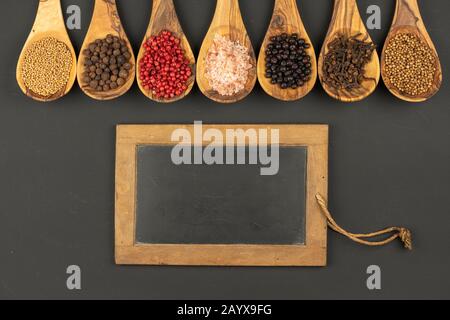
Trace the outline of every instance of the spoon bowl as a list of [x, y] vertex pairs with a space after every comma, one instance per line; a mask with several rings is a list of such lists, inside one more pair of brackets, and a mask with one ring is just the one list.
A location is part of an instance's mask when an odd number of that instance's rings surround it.
[[[231, 103], [239, 101], [245, 98], [252, 90], [256, 82], [257, 75], [256, 68], [256, 57], [249, 37], [242, 19], [238, 0], [217, 0], [215, 13], [209, 29], [203, 41], [200, 51], [197, 63], [197, 83], [202, 93], [211, 100], [222, 103]], [[247, 48], [250, 59], [251, 68], [249, 72], [247, 80], [243, 90], [231, 96], [225, 96], [220, 94], [211, 87], [208, 80], [205, 76], [205, 60], [209, 50], [214, 40], [216, 33], [234, 42], [237, 42]]]
[[[410, 102], [423, 102], [430, 98], [438, 92], [441, 86], [442, 80], [442, 70], [438, 55], [434, 45], [427, 31], [420, 13], [420, 11], [417, 0], [397, 0], [396, 4], [396, 8], [392, 24], [384, 45], [381, 58], [381, 74], [384, 82], [389, 91], [395, 96], [403, 100]], [[428, 45], [432, 52], [435, 58], [435, 72], [432, 86], [426, 93], [415, 96], [410, 95], [397, 89], [394, 85], [391, 84], [385, 70], [386, 65], [385, 61], [386, 55], [386, 49], [390, 40], [400, 33], [404, 33], [416, 35], [422, 42]]]
[[378, 84], [380, 77], [380, 67], [379, 58], [375, 49], [373, 52], [370, 61], [364, 66], [364, 79], [359, 87], [351, 90], [340, 89], [336, 89], [328, 85], [324, 80], [324, 71], [323, 73], [324, 58], [327, 54], [329, 45], [337, 36], [342, 35], [349, 38], [354, 37], [359, 40], [369, 43], [373, 43], [370, 36], [365, 27], [358, 10], [356, 0], [335, 0], [333, 14], [326, 38], [322, 47], [318, 62], [318, 73], [321, 84], [328, 95], [338, 100], [345, 102], [354, 102], [359, 101], [367, 97], [374, 92]]
[[[292, 101], [297, 100], [307, 95], [314, 87], [317, 77], [317, 65], [315, 52], [300, 16], [296, 0], [275, 0], [273, 13], [269, 27], [260, 50], [257, 67], [258, 81], [265, 92], [269, 95], [277, 99], [285, 101]], [[306, 51], [311, 58], [311, 78], [304, 86], [293, 89], [292, 88], [282, 89], [276, 84], [272, 84], [269, 79], [265, 77], [265, 62], [266, 57], [265, 50], [270, 41], [271, 37], [282, 34], [283, 33], [291, 34], [298, 33], [299, 37], [305, 39], [305, 42], [311, 45]]]
[[[153, 0], [153, 6], [152, 13], [148, 27], [145, 36], [138, 54], [137, 62], [137, 79], [138, 85], [142, 93], [152, 100], [157, 102], [168, 103], [174, 102], [182, 99], [188, 95], [191, 91], [195, 82], [195, 65], [196, 61], [188, 40], [184, 33], [179, 21], [174, 5], [173, 0]], [[171, 32], [180, 40], [181, 47], [183, 48], [186, 57], [189, 61], [192, 72], [192, 76], [189, 78], [186, 91], [182, 94], [171, 99], [164, 99], [155, 97], [151, 90], [147, 90], [143, 87], [139, 78], [140, 72], [140, 68], [139, 64], [145, 53], [144, 45], [151, 36], [157, 36], [162, 30], [167, 30]]]
[[[131, 87], [135, 78], [135, 60], [134, 53], [123, 27], [118, 12], [115, 0], [95, 0], [94, 10], [91, 22], [87, 33], [83, 43], [77, 69], [79, 86], [85, 94], [94, 99], [99, 100], [110, 100], [119, 97], [127, 92]], [[106, 91], [97, 91], [90, 88], [89, 84], [84, 82], [82, 79], [82, 75], [85, 71], [84, 63], [85, 63], [82, 53], [88, 48], [90, 44], [94, 42], [98, 39], [104, 39], [108, 35], [116, 36], [125, 41], [131, 55], [130, 64], [132, 65], [126, 82], [120, 87]]]
[[[16, 72], [16, 80], [23, 93], [35, 100], [44, 102], [56, 100], [67, 94], [72, 88], [75, 81], [77, 72], [76, 73], [77, 58], [72, 44], [67, 32], [61, 7], [60, 0], [48, 0], [46, 1], [40, 1], [39, 4], [35, 20], [31, 31], [26, 41], [19, 57]], [[71, 53], [72, 61], [70, 72], [66, 85], [58, 92], [50, 96], [42, 96], [28, 89], [24, 82], [22, 69], [25, 55], [29, 47], [36, 42], [49, 37], [53, 38], [65, 44]]]

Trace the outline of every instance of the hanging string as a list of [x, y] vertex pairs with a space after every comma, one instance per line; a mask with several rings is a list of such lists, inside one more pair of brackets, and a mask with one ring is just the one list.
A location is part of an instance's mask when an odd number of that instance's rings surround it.
[[[317, 194], [316, 197], [318, 203], [323, 213], [327, 219], [327, 223], [330, 228], [335, 231], [341, 234], [358, 243], [370, 246], [380, 246], [385, 245], [393, 241], [398, 238], [402, 241], [403, 244], [406, 249], [412, 250], [412, 236], [410, 230], [406, 228], [400, 227], [391, 227], [375, 232], [363, 234], [359, 234], [351, 233], [345, 230], [338, 225], [331, 215], [327, 207], [327, 204], [324, 198], [319, 194]], [[392, 235], [384, 240], [378, 241], [370, 241], [366, 238], [370, 238], [386, 234], [390, 234]]]

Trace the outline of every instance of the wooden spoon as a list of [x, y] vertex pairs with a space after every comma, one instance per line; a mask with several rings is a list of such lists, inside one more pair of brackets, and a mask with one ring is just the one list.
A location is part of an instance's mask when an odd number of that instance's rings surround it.
[[[40, 0], [35, 20], [31, 31], [19, 57], [16, 72], [16, 76], [17, 82], [22, 91], [28, 96], [39, 101], [53, 101], [65, 95], [71, 90], [76, 78], [76, 68], [77, 60], [75, 52], [67, 32], [61, 7], [60, 0]], [[48, 37], [52, 37], [66, 44], [72, 55], [72, 65], [68, 81], [65, 87], [57, 93], [51, 96], [44, 97], [29, 90], [24, 83], [22, 73], [22, 65], [25, 53], [29, 46], [35, 42]]]
[[275, 0], [275, 4], [271, 22], [262, 44], [258, 60], [257, 71], [259, 83], [266, 93], [275, 98], [286, 101], [292, 101], [297, 100], [307, 95], [314, 87], [317, 77], [317, 68], [315, 51], [312, 45], [306, 50], [311, 58], [311, 79], [303, 86], [296, 89], [282, 89], [277, 85], [271, 84], [270, 80], [265, 77], [265, 56], [266, 58], [265, 50], [272, 36], [276, 36], [285, 33], [289, 34], [296, 33], [308, 43], [311, 44], [311, 41], [307, 33], [300, 16], [297, 5], [296, 0]]
[[349, 37], [358, 35], [357, 39], [372, 43], [371, 37], [367, 31], [359, 13], [356, 0], [335, 0], [334, 5], [334, 10], [331, 22], [318, 61], [318, 74], [323, 87], [327, 94], [334, 98], [344, 102], [353, 102], [361, 100], [370, 95], [377, 87], [380, 77], [380, 69], [379, 58], [375, 49], [370, 62], [365, 65], [364, 69], [365, 71], [364, 76], [366, 80], [363, 81], [360, 87], [350, 90], [337, 90], [332, 87], [327, 85], [323, 80], [323, 60], [328, 51], [328, 44], [335, 39], [337, 35], [342, 34]]
[[[381, 69], [383, 80], [389, 91], [397, 97], [406, 101], [413, 102], [422, 102], [432, 97], [440, 88], [442, 81], [442, 70], [438, 55], [434, 45], [427, 31], [422, 19], [418, 5], [417, 0], [397, 0], [396, 9], [392, 24], [383, 49], [381, 60]], [[399, 33], [412, 33], [416, 35], [429, 46], [435, 56], [436, 64], [436, 70], [434, 78], [434, 82], [430, 90], [424, 94], [416, 96], [412, 96], [400, 91], [391, 84], [388, 78], [385, 74], [385, 50], [391, 38]]]
[[[143, 41], [139, 52], [137, 61], [140, 62], [146, 52], [143, 46], [151, 36], [158, 35], [161, 31], [166, 30], [172, 32], [175, 36], [181, 40], [181, 47], [184, 49], [186, 57], [190, 62], [191, 69], [193, 73], [191, 77], [188, 81], [188, 88], [182, 95], [169, 99], [160, 99], [155, 97], [150, 90], [146, 90], [141, 84], [139, 78], [137, 80], [140, 90], [150, 99], [158, 102], [168, 103], [177, 101], [183, 98], [189, 94], [195, 82], [195, 59], [189, 43], [183, 31], [178, 19], [173, 0], [153, 0], [153, 5], [151, 18]], [[137, 63], [137, 77], [139, 77], [140, 72], [139, 68], [139, 63]]]
[[[236, 102], [246, 97], [252, 90], [256, 82], [257, 75], [256, 68], [256, 60], [254, 51], [249, 37], [242, 19], [238, 0], [217, 0], [215, 13], [209, 29], [203, 41], [200, 51], [197, 63], [197, 84], [204, 95], [215, 101], [223, 103], [231, 103]], [[216, 91], [211, 88], [208, 81], [205, 77], [205, 58], [210, 48], [216, 34], [227, 37], [232, 41], [238, 42], [242, 45], [246, 47], [251, 58], [252, 67], [249, 72], [248, 78], [244, 89], [236, 94], [231, 96], [225, 96], [221, 95]]]
[[[135, 78], [135, 59], [132, 48], [122, 25], [118, 12], [115, 0], [95, 0], [94, 10], [91, 22], [80, 52], [80, 57], [78, 63], [78, 83], [83, 92], [90, 97], [99, 100], [108, 100], [116, 98], [126, 93], [131, 87]], [[118, 37], [126, 42], [131, 56], [130, 63], [133, 65], [129, 72], [129, 75], [126, 81], [122, 86], [112, 90], [106, 91], [96, 91], [91, 89], [88, 83], [84, 83], [82, 79], [82, 74], [85, 72], [84, 63], [83, 51], [88, 48], [91, 43], [98, 39], [103, 39], [109, 34]]]

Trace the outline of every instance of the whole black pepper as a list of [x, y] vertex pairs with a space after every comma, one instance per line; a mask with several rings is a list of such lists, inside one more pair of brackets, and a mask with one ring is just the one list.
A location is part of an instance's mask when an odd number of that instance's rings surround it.
[[108, 35], [103, 39], [98, 39], [93, 42], [83, 51], [84, 61], [84, 72], [82, 76], [83, 83], [89, 86], [91, 90], [100, 91], [107, 91], [116, 89], [125, 84], [130, 74], [130, 71], [133, 67], [130, 61], [132, 56], [125, 41], [116, 36]]
[[304, 39], [298, 37], [298, 34], [289, 34], [291, 35], [285, 33], [271, 37], [265, 51], [266, 55], [265, 73], [265, 77], [270, 79], [271, 84], [278, 85], [281, 89], [286, 89], [290, 88], [294, 89], [301, 87], [311, 79], [311, 58], [306, 51], [310, 46]]

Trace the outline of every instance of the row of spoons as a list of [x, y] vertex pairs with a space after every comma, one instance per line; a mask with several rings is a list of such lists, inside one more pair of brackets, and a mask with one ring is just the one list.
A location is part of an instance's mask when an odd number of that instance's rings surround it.
[[[204, 95], [213, 100], [224, 103], [235, 102], [242, 99], [252, 91], [257, 79], [266, 93], [275, 98], [286, 101], [297, 100], [307, 95], [314, 86], [318, 75], [324, 89], [333, 98], [347, 102], [359, 101], [370, 95], [378, 85], [380, 74], [380, 64], [378, 54], [374, 51], [370, 61], [365, 68], [365, 75], [368, 80], [363, 82], [360, 89], [353, 92], [335, 90], [322, 81], [322, 70], [323, 58], [327, 53], [327, 45], [339, 34], [350, 36], [359, 34], [368, 41], [372, 42], [359, 13], [356, 0], [334, 0], [334, 9], [330, 26], [317, 62], [313, 46], [308, 49], [312, 64], [311, 79], [304, 86], [293, 89], [282, 89], [272, 84], [265, 76], [265, 49], [271, 37], [283, 33], [297, 33], [308, 42], [311, 43], [299, 13], [296, 0], [276, 0], [270, 24], [262, 45], [258, 62], [241, 16], [238, 0], [217, 0], [214, 17], [201, 47], [196, 68], [198, 86]], [[75, 81], [77, 74], [82, 74], [84, 66], [80, 58], [77, 65], [74, 50], [65, 27], [60, 0], [40, 0], [35, 22], [19, 59], [17, 70], [17, 81], [23, 92], [33, 98], [42, 101], [54, 100], [68, 93]], [[24, 52], [29, 44], [49, 36], [64, 42], [72, 52], [73, 60], [69, 80], [64, 90], [50, 99], [34, 95], [26, 87], [20, 73]], [[244, 89], [236, 95], [228, 97], [222, 96], [213, 90], [204, 76], [205, 58], [216, 34], [222, 35], [245, 46], [248, 50], [253, 68], [250, 72]], [[410, 102], [418, 102], [427, 100], [439, 90], [442, 79], [442, 72], [437, 53], [421, 17], [417, 0], [397, 0], [395, 15], [386, 42], [400, 32], [414, 33], [422, 39], [433, 52], [436, 58], [436, 74], [432, 88], [425, 94], [414, 97], [403, 94], [385, 80], [386, 86], [397, 97]], [[117, 36], [126, 42], [132, 57], [132, 64], [136, 66], [136, 59], [121, 22], [117, 9], [115, 0], [95, 0], [93, 17], [82, 47], [81, 52], [97, 39], [105, 37], [110, 34]], [[188, 41], [180, 25], [172, 0], [153, 0], [152, 14], [143, 43], [150, 37], [164, 30], [168, 30], [178, 37], [194, 72], [196, 62]], [[134, 66], [125, 84], [117, 89], [106, 92], [93, 92], [77, 78], [81, 88], [89, 97], [100, 100], [114, 99], [122, 95], [130, 89], [135, 79], [136, 72]], [[172, 99], [158, 99], [138, 82], [140, 89], [148, 98], [160, 102], [172, 102], [183, 98], [190, 92], [194, 84], [195, 73], [193, 73], [187, 89], [183, 94]], [[381, 75], [385, 79], [383, 70], [385, 45], [381, 59]], [[139, 62], [145, 52], [142, 45], [137, 58]]]

